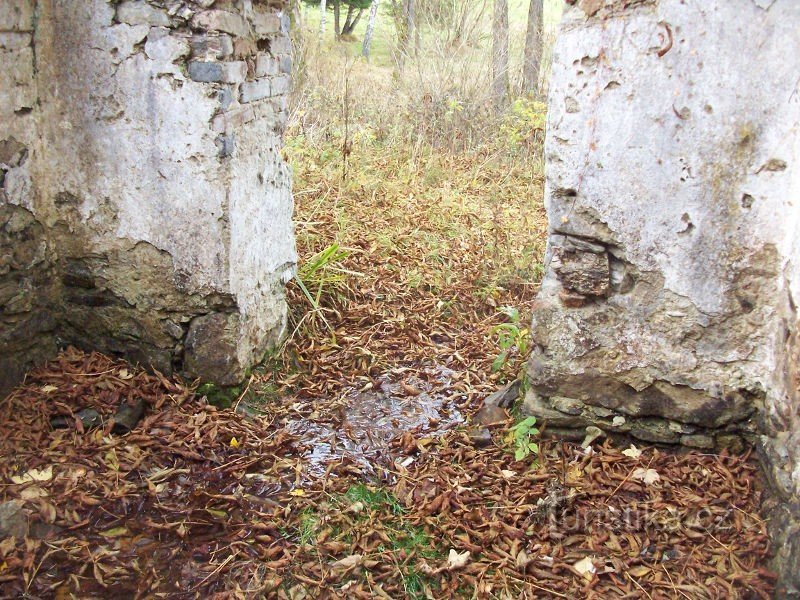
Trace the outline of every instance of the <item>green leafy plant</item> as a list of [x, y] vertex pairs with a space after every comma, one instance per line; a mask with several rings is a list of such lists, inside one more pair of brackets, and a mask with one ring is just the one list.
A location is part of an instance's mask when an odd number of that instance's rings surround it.
[[298, 286], [312, 307], [311, 317], [318, 315], [332, 333], [332, 328], [325, 317], [321, 307], [321, 301], [324, 293], [341, 293], [346, 287], [347, 275], [360, 275], [341, 267], [340, 263], [350, 254], [347, 250], [340, 247], [338, 243], [334, 243], [312, 256], [299, 267], [295, 280]]
[[497, 336], [500, 352], [493, 362], [491, 371], [496, 372], [502, 369], [507, 363], [512, 353], [515, 351], [521, 356], [525, 356], [528, 352], [529, 346], [530, 332], [527, 328], [521, 326], [519, 310], [513, 307], [505, 306], [498, 310], [508, 317], [509, 321], [498, 325], [492, 328], [492, 334]]
[[520, 421], [509, 429], [507, 440], [513, 447], [515, 458], [518, 461], [524, 460], [532, 455], [537, 456], [539, 452], [539, 445], [532, 439], [539, 435], [539, 429], [535, 427], [536, 423], [536, 417], [530, 416]]

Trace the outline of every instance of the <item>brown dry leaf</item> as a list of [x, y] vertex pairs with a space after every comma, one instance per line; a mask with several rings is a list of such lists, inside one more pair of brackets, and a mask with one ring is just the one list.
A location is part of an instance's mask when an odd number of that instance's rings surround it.
[[344, 571], [359, 566], [363, 563], [364, 559], [363, 554], [352, 554], [330, 564], [331, 568], [335, 571]]

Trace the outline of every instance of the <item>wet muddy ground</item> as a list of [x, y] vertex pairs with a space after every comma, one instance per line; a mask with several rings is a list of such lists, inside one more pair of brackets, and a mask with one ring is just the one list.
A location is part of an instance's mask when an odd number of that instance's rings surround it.
[[451, 390], [453, 371], [441, 366], [428, 366], [416, 369], [404, 367], [378, 377], [361, 389], [351, 388], [345, 390], [341, 398], [325, 404], [324, 408], [308, 417], [289, 419], [284, 425], [286, 431], [296, 438], [305, 464], [304, 471], [309, 477], [322, 477], [331, 464], [346, 461], [362, 469], [366, 476], [379, 476], [385, 473], [384, 467], [393, 466], [398, 453], [392, 451], [392, 443], [406, 433], [411, 432], [420, 437], [435, 438], [464, 423], [465, 418], [460, 408], [466, 400], [464, 394]]

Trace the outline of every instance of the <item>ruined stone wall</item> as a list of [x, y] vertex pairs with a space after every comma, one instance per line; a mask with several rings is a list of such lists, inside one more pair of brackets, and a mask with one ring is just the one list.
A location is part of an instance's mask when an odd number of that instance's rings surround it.
[[797, 372], [798, 235], [800, 160], [800, 4], [791, 0], [582, 0], [566, 12], [554, 53], [546, 147], [546, 201], [550, 224], [546, 275], [534, 308], [532, 334], [537, 346], [529, 364], [525, 409], [547, 421], [550, 431], [580, 437], [589, 424], [645, 441], [712, 449], [740, 449], [744, 438], [767, 449], [770, 474], [787, 501], [800, 492]]
[[8, 0], [0, 4], [0, 125], [0, 393], [12, 382], [17, 381], [28, 368], [51, 355], [55, 349], [56, 318], [52, 310], [57, 293], [54, 247], [49, 243], [45, 226], [35, 217], [37, 200], [33, 176], [33, 165], [39, 157], [37, 120], [39, 103], [35, 75], [35, 59], [33, 47], [34, 13], [34, 0]]
[[280, 152], [291, 63], [288, 24], [279, 7], [247, 0], [150, 1], [40, 0], [31, 8], [27, 47], [35, 70], [31, 87], [39, 93], [26, 135], [38, 146], [29, 168], [34, 202], [28, 207], [57, 256], [59, 298], [51, 304], [59, 315], [57, 330], [60, 340], [125, 356], [168, 372], [172, 370], [224, 384], [236, 383], [283, 333], [286, 315], [282, 284], [293, 274], [295, 255], [291, 221], [291, 179]]

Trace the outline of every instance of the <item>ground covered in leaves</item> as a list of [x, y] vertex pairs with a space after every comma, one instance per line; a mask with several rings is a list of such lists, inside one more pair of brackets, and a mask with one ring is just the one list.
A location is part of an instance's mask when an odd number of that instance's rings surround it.
[[[529, 102], [518, 106], [492, 130], [491, 142], [455, 153], [441, 140], [399, 135], [407, 128], [436, 122], [401, 110], [346, 123], [294, 124], [285, 150], [294, 167], [299, 274], [289, 286], [290, 324], [286, 344], [239, 389], [199, 387], [99, 355], [68, 349], [52, 363], [29, 374], [24, 383], [0, 404], [0, 525], [14, 535], [0, 540], [0, 598], [584, 598], [767, 598], [775, 576], [765, 569], [768, 545], [756, 469], [747, 458], [596, 445], [589, 448], [538, 439], [536, 432], [513, 428], [519, 415], [502, 416], [489, 427], [490, 437], [474, 436], [470, 419], [489, 393], [517, 377], [530, 347], [527, 312], [541, 276], [546, 225], [541, 196], [541, 123], [541, 103]], [[144, 401], [144, 418], [128, 433], [113, 422], [120, 402], [135, 406]], [[99, 427], [86, 423], [87, 408], [96, 410]], [[324, 96], [330, 111], [343, 98]], [[464, 147], [467, 134], [450, 136]], [[447, 119], [461, 120], [457, 105]]]
[[[544, 441], [536, 461], [515, 459], [498, 424], [491, 445], [476, 449], [462, 429], [452, 429], [435, 438], [410, 430], [390, 444], [379, 476], [367, 479], [358, 463], [346, 459], [330, 462], [323, 477], [308, 472], [302, 439], [286, 431], [293, 407], [276, 408], [264, 418], [246, 418], [231, 410], [218, 410], [181, 384], [100, 355], [71, 350], [36, 372], [0, 405], [2, 500], [17, 502], [29, 522], [27, 536], [0, 541], [0, 596], [11, 598], [181, 598], [372, 598], [673, 597], [698, 598], [769, 597], [773, 575], [760, 566], [767, 555], [765, 524], [758, 516], [757, 470], [745, 458], [594, 446], [589, 448]], [[130, 434], [114, 434], [111, 416], [121, 400], [142, 397], [148, 406], [143, 420]], [[103, 428], [50, 429], [51, 418], [92, 406], [105, 418]]]

